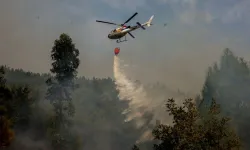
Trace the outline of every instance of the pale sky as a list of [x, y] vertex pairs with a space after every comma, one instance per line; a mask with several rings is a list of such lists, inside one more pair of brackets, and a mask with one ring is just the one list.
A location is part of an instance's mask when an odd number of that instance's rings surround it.
[[[222, 53], [223, 49], [227, 47], [231, 48], [237, 56], [242, 56], [248, 59], [250, 55], [249, 47], [250, 32], [249, 28], [250, 24], [250, 0], [158, 0], [47, 0], [1, 0], [0, 3], [0, 64], [5, 64], [9, 66], [35, 72], [48, 72], [50, 67], [50, 52], [54, 41], [64, 32], [70, 35], [80, 52], [80, 57], [81, 63], [79, 67], [79, 75], [102, 77], [113, 76], [112, 68], [113, 62], [113, 49], [118, 46], [121, 48], [120, 57], [129, 64], [128, 73], [132, 78], [139, 79], [143, 81], [162, 81], [172, 87], [183, 89], [200, 89], [208, 66], [212, 65], [219, 57]], [[151, 15], [155, 15], [153, 22], [154, 25], [144, 30], [139, 30], [132, 32], [136, 39], [127, 36], [128, 42], [119, 44], [114, 41], [108, 40], [107, 35], [116, 26], [96, 23], [95, 20], [99, 20], [112, 21], [118, 23], [122, 23], [131, 16], [135, 12], [139, 13], [128, 25], [134, 25], [136, 21], [143, 23], [148, 20]], [[168, 26], [164, 27], [165, 22]]]

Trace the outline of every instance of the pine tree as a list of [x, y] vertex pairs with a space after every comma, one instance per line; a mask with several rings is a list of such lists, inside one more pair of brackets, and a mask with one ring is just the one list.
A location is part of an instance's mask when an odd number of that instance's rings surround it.
[[72, 39], [66, 34], [61, 34], [59, 39], [55, 40], [54, 45], [51, 52], [52, 64], [52, 69], [50, 69], [51, 73], [55, 76], [53, 78], [49, 78], [46, 83], [49, 87], [46, 95], [46, 99], [50, 101], [53, 106], [55, 114], [51, 122], [50, 133], [52, 140], [52, 144], [55, 149], [62, 150], [67, 150], [71, 149], [72, 145], [73, 139], [70, 129], [72, 122], [70, 118], [74, 116], [74, 107], [72, 103], [72, 98], [71, 93], [75, 87], [74, 80], [77, 75], [77, 69], [81, 61], [78, 58], [79, 54], [79, 50], [75, 48], [75, 44], [72, 43]]
[[249, 138], [250, 132], [248, 129], [249, 125], [250, 112], [246, 105], [249, 105], [250, 79], [250, 69], [248, 63], [242, 58], [237, 57], [229, 48], [225, 49], [217, 66], [216, 62], [213, 67], [209, 67], [208, 73], [203, 86], [203, 90], [201, 94], [201, 98], [203, 101], [199, 107], [200, 111], [203, 112], [207, 110], [207, 105], [211, 105], [211, 98], [215, 98], [221, 106], [221, 110], [222, 114], [226, 115], [232, 118], [232, 122], [236, 127], [240, 137], [246, 149], [250, 149], [250, 142]]

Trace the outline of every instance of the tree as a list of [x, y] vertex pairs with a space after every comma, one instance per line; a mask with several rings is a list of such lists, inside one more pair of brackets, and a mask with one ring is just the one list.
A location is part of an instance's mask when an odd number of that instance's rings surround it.
[[50, 69], [51, 73], [55, 76], [53, 78], [49, 78], [46, 83], [49, 87], [46, 95], [46, 99], [50, 101], [53, 106], [55, 114], [52, 120], [51, 124], [50, 133], [52, 140], [52, 144], [54, 148], [62, 150], [65, 149], [71, 149], [70, 142], [71, 144], [73, 138], [70, 129], [72, 123], [70, 117], [74, 117], [74, 107], [72, 103], [72, 98], [71, 93], [73, 89], [74, 91], [75, 86], [74, 81], [77, 75], [77, 69], [81, 61], [78, 58], [79, 54], [79, 50], [75, 48], [75, 44], [72, 43], [72, 39], [66, 34], [61, 34], [59, 39], [55, 40], [54, 45], [51, 52], [52, 64], [52, 69]]
[[246, 61], [242, 58], [235, 56], [231, 50], [225, 49], [223, 54], [221, 57], [219, 65], [218, 66], [216, 62], [212, 67], [209, 67], [207, 76], [203, 86], [203, 89], [201, 93], [201, 99], [203, 99], [202, 105], [198, 106], [201, 112], [205, 110], [207, 105], [211, 105], [211, 99], [214, 97], [221, 106], [221, 110], [222, 114], [226, 115], [232, 118], [232, 122], [236, 127], [240, 137], [246, 149], [250, 149], [250, 141], [249, 139], [250, 131], [248, 130], [249, 124], [250, 112], [250, 110], [247, 108], [249, 104], [250, 74], [250, 69]]
[[204, 150], [202, 149], [211, 150], [227, 150], [240, 148], [240, 141], [239, 139], [232, 129], [230, 129], [229, 123], [229, 119], [224, 117], [219, 117], [220, 110], [219, 105], [216, 104], [215, 100], [213, 100], [206, 117], [201, 116], [196, 108], [196, 104], [192, 102], [192, 99], [185, 100], [184, 106], [176, 106], [174, 99], [169, 99], [166, 105], [168, 113], [173, 116], [173, 125], [159, 125], [153, 130], [153, 134], [156, 140], [157, 140], [161, 143], [153, 145], [155, 150], [167, 150], [165, 149], [174, 150]]
[[5, 74], [4, 67], [0, 67], [0, 149], [6, 147], [8, 147], [12, 141], [14, 137], [14, 132], [12, 128], [12, 123], [10, 119], [10, 117], [7, 110], [6, 105], [9, 101], [11, 99], [11, 95], [10, 91], [6, 86], [6, 81], [4, 77]]
[[5, 85], [6, 81], [4, 75], [5, 75], [5, 71], [3, 66], [1, 66], [0, 69], [0, 85], [3, 86]]
[[[215, 98], [219, 100], [218, 103], [222, 105], [222, 108], [223, 112], [228, 114], [232, 113], [232, 109], [238, 109], [235, 104], [238, 103], [243, 100], [244, 101], [248, 100], [249, 87], [250, 77], [250, 71], [249, 67], [245, 61], [244, 62], [243, 58], [239, 58], [233, 54], [233, 52], [228, 49], [225, 49], [223, 54], [220, 60], [220, 64], [219, 68], [216, 62], [213, 67], [209, 67], [209, 70], [203, 87], [202, 96], [206, 104], [211, 104], [211, 98]], [[228, 102], [230, 101], [230, 105], [228, 105], [229, 103]]]

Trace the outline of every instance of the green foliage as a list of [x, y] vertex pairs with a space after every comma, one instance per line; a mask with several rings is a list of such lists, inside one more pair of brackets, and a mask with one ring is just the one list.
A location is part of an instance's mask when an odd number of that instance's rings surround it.
[[80, 61], [78, 57], [79, 55], [79, 50], [75, 48], [75, 44], [72, 43], [72, 39], [66, 34], [61, 34], [59, 39], [55, 40], [54, 45], [51, 52], [52, 64], [52, 69], [50, 69], [51, 72], [56, 75], [55, 79], [56, 78], [58, 82], [64, 86], [71, 86], [72, 82], [72, 80], [76, 77], [77, 73], [76, 69], [77, 69], [80, 63]]
[[185, 100], [184, 106], [176, 106], [174, 99], [169, 99], [166, 105], [168, 113], [173, 116], [173, 125], [161, 125], [157, 126], [153, 131], [154, 138], [160, 141], [160, 144], [155, 144], [154, 147], [155, 150], [163, 150], [167, 149], [172, 150], [200, 150], [204, 149], [209, 150], [227, 150], [236, 148], [239, 149], [240, 147], [240, 143], [239, 139], [235, 133], [229, 127], [229, 123], [227, 118], [218, 116], [219, 114], [219, 107], [214, 100], [209, 110], [208, 117], [203, 118], [199, 113], [196, 107], [195, 103], [193, 103], [191, 99]]

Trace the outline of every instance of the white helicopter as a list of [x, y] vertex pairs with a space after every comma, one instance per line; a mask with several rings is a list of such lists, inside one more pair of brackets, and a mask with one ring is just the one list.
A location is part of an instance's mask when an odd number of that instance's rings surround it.
[[[147, 26], [148, 27], [152, 25], [151, 23], [153, 19], [154, 15], [152, 15], [148, 21], [142, 24], [141, 25], [138, 21], [137, 24], [138, 25], [132, 26], [126, 26], [125, 24], [129, 22], [132, 18], [136, 16], [138, 14], [137, 12], [133, 15], [126, 21], [122, 24], [118, 24], [110, 22], [97, 20], [95, 21], [98, 22], [105, 23], [114, 25], [121, 26], [113, 30], [108, 34], [108, 38], [114, 40], [114, 39], [118, 40], [115, 42], [119, 43], [122, 42], [127, 41], [126, 39], [126, 35], [128, 34], [133, 38], [135, 38], [130, 32], [135, 30], [139, 28], [143, 28], [141, 29], [145, 30], [145, 27], [143, 26]], [[125, 37], [125, 40], [121, 41], [122, 36], [123, 37]]]

